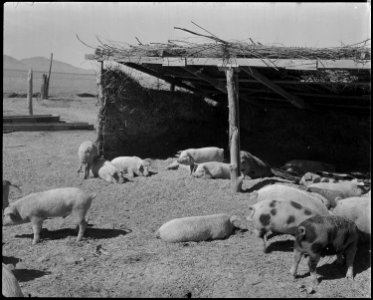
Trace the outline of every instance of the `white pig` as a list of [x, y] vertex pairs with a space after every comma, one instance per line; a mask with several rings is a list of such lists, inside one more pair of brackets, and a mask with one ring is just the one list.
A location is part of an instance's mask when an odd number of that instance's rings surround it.
[[2, 295], [5, 297], [24, 297], [24, 296], [17, 280], [11, 270], [9, 270], [7, 266], [3, 263], [2, 264]]
[[360, 182], [355, 179], [353, 180], [346, 180], [335, 182], [322, 182], [310, 184], [309, 183], [308, 188], [316, 188], [337, 191], [341, 193], [341, 198], [345, 198], [349, 197], [360, 196], [364, 193], [364, 183]]
[[177, 163], [191, 166], [190, 167], [190, 173], [191, 175], [194, 169], [194, 165], [200, 163], [213, 161], [224, 162], [224, 149], [216, 147], [204, 147], [202, 148], [191, 148], [178, 152], [178, 156]]
[[258, 190], [253, 192], [249, 196], [250, 200], [262, 201], [270, 199], [280, 200], [294, 200], [299, 202], [304, 206], [314, 210], [322, 215], [329, 215], [328, 209], [330, 205], [329, 201], [324, 197], [316, 193], [308, 192], [293, 186], [291, 186], [284, 184], [276, 183], [274, 184], [265, 186]]
[[195, 242], [227, 238], [234, 233], [235, 228], [241, 228], [240, 218], [236, 215], [231, 216], [224, 214], [216, 214], [212, 215], [195, 216], [172, 219], [161, 226], [156, 232], [156, 237], [168, 242], [182, 242], [195, 241]]
[[81, 240], [87, 226], [85, 216], [91, 204], [92, 199], [97, 195], [93, 194], [90, 195], [78, 188], [72, 187], [68, 187], [64, 188], [59, 188], [30, 194], [11, 203], [4, 211], [3, 225], [5, 226], [16, 225], [31, 222], [34, 234], [33, 245], [40, 241], [40, 233], [44, 219], [56, 217], [65, 217], [71, 214], [74, 214], [79, 225], [79, 232], [77, 237], [77, 241]]
[[98, 157], [98, 150], [96, 144], [90, 141], [85, 141], [79, 146], [78, 153], [79, 161], [80, 165], [78, 170], [77, 171], [79, 174], [84, 166], [84, 179], [87, 179], [89, 176], [89, 172], [91, 168], [93, 163]]
[[149, 176], [149, 169], [150, 163], [147, 161], [140, 158], [136, 156], [121, 156], [115, 158], [111, 160], [111, 163], [119, 169], [123, 174], [128, 173], [129, 177], [134, 177], [134, 175], [141, 176]]
[[94, 177], [98, 177], [110, 183], [123, 183], [123, 175], [121, 171], [113, 164], [109, 161], [102, 157], [100, 158], [95, 160], [92, 165], [92, 169], [91, 169], [94, 176]]
[[198, 164], [193, 174], [194, 177], [199, 178], [204, 177], [202, 178], [223, 179], [230, 179], [230, 164], [226, 163], [213, 161], [214, 162], [209, 162]]
[[340, 216], [345, 217], [354, 222], [355, 222], [360, 233], [360, 238], [363, 242], [369, 240], [371, 233], [371, 199], [367, 197], [351, 197], [343, 199], [337, 201], [337, 204], [333, 211], [334, 214]]

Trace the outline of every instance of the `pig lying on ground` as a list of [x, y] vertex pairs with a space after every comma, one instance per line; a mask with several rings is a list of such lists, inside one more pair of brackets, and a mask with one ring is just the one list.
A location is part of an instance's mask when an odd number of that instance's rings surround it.
[[13, 202], [4, 210], [3, 226], [16, 225], [31, 222], [34, 234], [33, 245], [40, 241], [40, 233], [44, 219], [56, 217], [65, 217], [71, 214], [76, 216], [79, 227], [79, 232], [77, 237], [77, 241], [81, 240], [87, 226], [85, 216], [91, 204], [92, 199], [96, 196], [94, 194], [90, 195], [78, 188], [70, 187], [47, 190], [43, 192], [32, 193]]
[[4, 263], [2, 263], [2, 295], [6, 297], [24, 297], [24, 296], [17, 280], [11, 270], [10, 270], [6, 267]]
[[77, 173], [81, 173], [83, 166], [84, 168], [84, 179], [87, 179], [89, 176], [89, 172], [94, 162], [98, 157], [98, 150], [96, 144], [90, 141], [85, 141], [79, 146], [78, 153], [79, 160], [80, 166], [78, 170], [77, 169]]
[[339, 181], [334, 183], [328, 182], [322, 182], [310, 184], [309, 183], [308, 188], [316, 188], [330, 190], [336, 191], [340, 193], [340, 198], [345, 198], [357, 196], [361, 196], [365, 191], [364, 183], [356, 180], [352, 180], [350, 181]]
[[313, 210], [322, 215], [329, 215], [328, 208], [331, 206], [328, 200], [322, 196], [316, 193], [311, 193], [293, 186], [288, 185], [279, 183], [274, 184], [265, 186], [258, 190], [254, 192], [250, 193], [249, 199], [258, 201], [270, 200], [275, 199], [280, 201], [285, 200], [293, 200], [298, 202], [304, 206], [309, 208]]
[[98, 177], [110, 183], [123, 183], [124, 179], [121, 171], [113, 164], [109, 161], [102, 157], [100, 158], [95, 160], [91, 166], [94, 177]]
[[333, 208], [336, 206], [337, 202], [336, 198], [337, 199], [343, 199], [344, 197], [344, 193], [339, 191], [327, 189], [323, 189], [316, 187], [308, 187], [306, 190], [310, 192], [319, 194], [326, 198], [329, 202], [330, 203], [330, 207], [328, 208]]
[[275, 235], [282, 234], [288, 234], [295, 235], [297, 227], [301, 222], [308, 218], [317, 214], [317, 212], [309, 208], [303, 206], [298, 202], [294, 200], [286, 200], [267, 200], [261, 201], [249, 207], [249, 214], [246, 219], [253, 222], [257, 236], [263, 239], [263, 251], [267, 252], [267, 239]]
[[213, 161], [222, 162], [224, 161], [224, 149], [216, 147], [205, 147], [201, 148], [191, 148], [178, 152], [178, 157], [177, 161], [179, 164], [190, 165], [190, 174], [192, 174], [196, 164]]
[[182, 242], [195, 241], [195, 242], [227, 238], [234, 233], [235, 228], [241, 228], [239, 216], [230, 216], [226, 214], [213, 214], [215, 215], [194, 216], [190, 217], [178, 218], [168, 221], [159, 228], [156, 233], [156, 237], [168, 242]]
[[321, 216], [317, 215], [307, 219], [298, 225], [294, 246], [294, 262], [291, 268], [290, 272], [295, 278], [299, 263], [303, 254], [309, 255], [308, 266], [314, 284], [319, 284], [316, 275], [316, 268], [321, 256], [337, 254], [337, 262], [342, 263], [343, 259], [342, 255], [345, 254], [347, 269], [346, 277], [352, 279], [353, 277], [353, 264], [357, 247], [358, 235], [355, 223], [343, 217], [330, 215], [328, 216]]
[[370, 240], [371, 234], [371, 200], [367, 197], [351, 197], [346, 199], [338, 200], [337, 204], [333, 211], [332, 210], [333, 214], [347, 218], [352, 221], [356, 223], [359, 233], [359, 237], [362, 242], [366, 242]]
[[298, 159], [300, 160], [293, 160], [289, 161], [282, 166], [281, 168], [291, 173], [294, 173], [300, 176], [302, 176], [307, 172], [328, 171], [334, 172], [336, 168], [332, 165], [327, 163], [316, 161], [308, 160], [304, 160]]
[[7, 180], [3, 180], [3, 203], [2, 210], [9, 205], [9, 187], [12, 186], [16, 188], [21, 192], [22, 192], [20, 188], [16, 185], [11, 183], [11, 182]]
[[226, 163], [213, 161], [214, 162], [209, 162], [198, 164], [193, 174], [194, 177], [199, 178], [204, 177], [202, 178], [223, 179], [230, 179], [230, 164]]
[[149, 170], [150, 162], [147, 161], [140, 158], [136, 156], [121, 156], [115, 158], [111, 160], [111, 163], [119, 169], [123, 174], [128, 173], [129, 177], [134, 177], [134, 175], [139, 176], [149, 176]]
[[253, 179], [261, 177], [267, 177], [272, 175], [271, 168], [270, 166], [257, 157], [253, 155], [247, 151], [241, 150], [240, 153], [240, 161], [241, 169], [242, 173], [246, 176], [248, 176]]
[[371, 191], [370, 190], [366, 193], [361, 195], [362, 197], [366, 197], [371, 198]]

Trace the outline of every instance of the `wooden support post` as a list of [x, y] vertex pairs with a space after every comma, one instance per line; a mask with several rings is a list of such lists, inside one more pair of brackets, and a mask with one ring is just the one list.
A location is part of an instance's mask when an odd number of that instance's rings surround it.
[[228, 100], [229, 114], [229, 134], [230, 156], [231, 178], [231, 187], [233, 192], [237, 192], [241, 191], [242, 179], [240, 176], [240, 133], [239, 110], [238, 87], [238, 77], [237, 73], [233, 67], [227, 67], [225, 71], [226, 75], [227, 83]]
[[98, 150], [98, 156], [99, 156], [103, 155], [104, 151], [103, 146], [103, 128], [105, 116], [105, 99], [103, 91], [103, 84], [102, 86], [103, 79], [104, 65], [103, 61], [101, 61], [99, 70], [97, 76], [98, 96], [98, 97], [97, 101], [100, 106], [98, 114], [98, 115], [97, 137], [96, 142]]
[[47, 99], [47, 91], [48, 79], [47, 74], [42, 74], [42, 82], [41, 86], [40, 95], [42, 100]]
[[28, 90], [27, 97], [28, 107], [29, 115], [33, 115], [32, 96], [33, 98], [33, 74], [32, 69], [29, 69], [28, 76]]
[[47, 82], [46, 86], [45, 99], [48, 99], [49, 93], [49, 87], [51, 72], [53, 57], [53, 53], [51, 53], [50, 64], [48, 76]]

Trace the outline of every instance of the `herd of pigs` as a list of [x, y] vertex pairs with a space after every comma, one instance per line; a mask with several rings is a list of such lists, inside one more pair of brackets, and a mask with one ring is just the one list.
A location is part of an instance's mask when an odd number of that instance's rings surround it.
[[[321, 257], [328, 255], [336, 255], [338, 264], [345, 262], [347, 269], [346, 277], [353, 279], [353, 265], [357, 248], [362, 243], [370, 241], [371, 227], [371, 215], [370, 176], [355, 172], [347, 174], [335, 172], [334, 166], [322, 162], [306, 160], [293, 160], [286, 163], [280, 168], [273, 168], [259, 158], [246, 151], [240, 151], [241, 183], [243, 178], [258, 179], [274, 176], [278, 179], [251, 191], [247, 197], [257, 203], [248, 207], [247, 220], [258, 237], [262, 239], [264, 252], [266, 252], [268, 238], [281, 234], [289, 234], [294, 236], [294, 260], [290, 272], [296, 278], [298, 265], [303, 255], [308, 256], [308, 264], [313, 286], [317, 284], [316, 267]], [[39, 243], [43, 220], [55, 217], [65, 217], [71, 214], [75, 216], [79, 228], [76, 240], [81, 241], [87, 226], [85, 216], [95, 196], [75, 187], [66, 187], [33, 193], [9, 203], [8, 196], [10, 187], [20, 188], [7, 180], [3, 180], [3, 226], [14, 225], [31, 222], [34, 234], [32, 244]], [[239, 216], [223, 214], [195, 216], [174, 219], [167, 222], [158, 229], [155, 236], [166, 242], [175, 242], [202, 241], [227, 238], [238, 229], [247, 229]], [[140, 176], [149, 176], [151, 163], [136, 156], [121, 156], [109, 161], [98, 155], [97, 145], [90, 141], [85, 141], [78, 148], [79, 165], [78, 174], [84, 169], [84, 179], [89, 179], [90, 173], [110, 183], [125, 183], [129, 177]], [[177, 170], [180, 165], [189, 166], [190, 174], [196, 178], [223, 179], [230, 179], [231, 165], [224, 160], [224, 149], [215, 147], [185, 149], [177, 153], [177, 159], [165, 169], [170, 170]], [[3, 284], [2, 291], [4, 296], [23, 296], [14, 276], [3, 263]]]

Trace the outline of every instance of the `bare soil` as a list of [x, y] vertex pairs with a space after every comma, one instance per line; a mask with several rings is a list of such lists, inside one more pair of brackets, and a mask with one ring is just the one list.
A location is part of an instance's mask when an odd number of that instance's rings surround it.
[[[307, 260], [303, 258], [299, 267], [300, 278], [293, 280], [288, 272], [292, 263], [293, 237], [285, 235], [270, 239], [269, 254], [263, 253], [261, 240], [253, 234], [251, 224], [246, 222], [248, 231], [240, 231], [226, 239], [205, 242], [167, 243], [155, 238], [154, 232], [166, 221], [179, 217], [220, 213], [236, 214], [243, 217], [247, 214], [249, 205], [253, 204], [248, 193], [232, 193], [228, 180], [204, 180], [190, 177], [186, 168], [175, 170], [165, 170], [166, 166], [172, 162], [172, 158], [163, 160], [153, 159], [152, 167], [156, 174], [146, 178], [138, 177], [124, 184], [110, 184], [96, 178], [82, 179], [83, 174], [77, 175], [78, 162], [77, 149], [82, 141], [96, 139], [96, 131], [16, 132], [3, 134], [3, 178], [21, 186], [22, 193], [11, 189], [10, 202], [28, 193], [59, 187], [75, 186], [97, 194], [88, 213], [89, 227], [83, 240], [75, 242], [77, 231], [72, 217], [45, 220], [41, 243], [32, 246], [32, 225], [26, 224], [3, 228], [3, 263], [16, 265], [15, 274], [25, 295], [44, 297], [181, 297], [189, 298], [206, 297], [279, 297], [318, 298], [371, 297], [371, 251], [369, 245], [359, 247], [354, 266], [355, 280], [344, 279], [346, 269], [335, 264], [335, 257], [324, 257], [319, 263], [317, 270], [321, 281], [313, 293], [307, 293], [306, 289], [310, 284]], [[87, 122], [95, 125], [97, 108], [95, 98], [49, 100], [43, 104], [35, 102], [34, 114], [53, 113], [60, 114], [63, 120]], [[26, 99], [3, 99], [3, 114], [26, 114]], [[248, 189], [258, 181], [244, 179], [243, 189]]]

